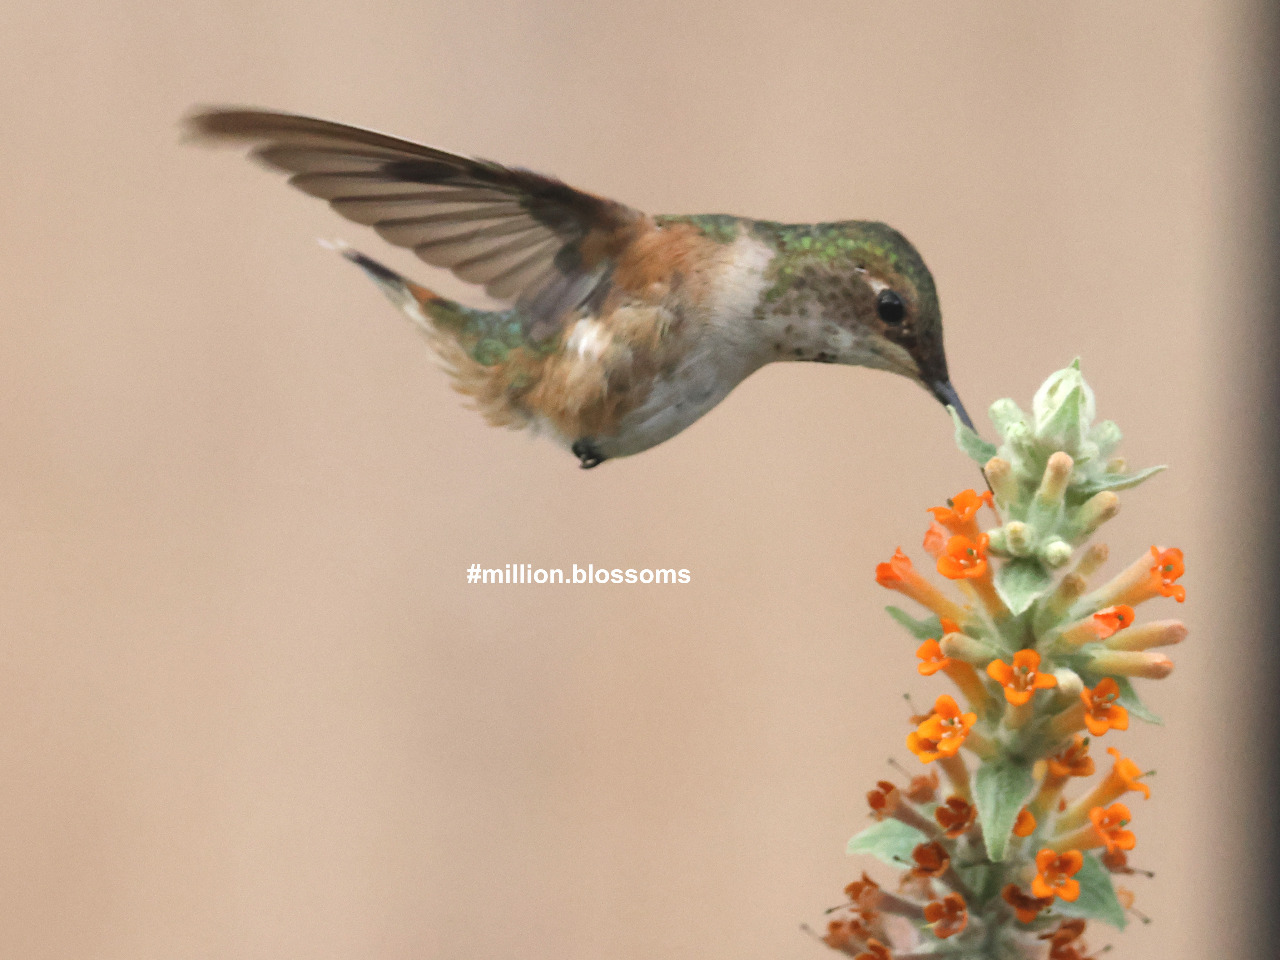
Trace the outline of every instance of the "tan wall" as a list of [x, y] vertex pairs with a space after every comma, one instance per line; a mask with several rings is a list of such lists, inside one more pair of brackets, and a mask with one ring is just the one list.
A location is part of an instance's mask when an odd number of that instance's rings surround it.
[[[1229, 956], [1252, 922], [1244, 889], [1249, 675], [1256, 625], [1247, 509], [1256, 300], [1251, 295], [1252, 7], [1247, 0], [1063, 4], [664, 2], [86, 3], [10, 0], [0, 12], [2, 402], [0, 492], [0, 955], [17, 958], [808, 958], [822, 951], [799, 933], [862, 867], [842, 856], [845, 839], [865, 821], [862, 797], [906, 732], [902, 691], [931, 696], [871, 579], [874, 563], [921, 535], [926, 507], [975, 481], [936, 405], [908, 383], [867, 371], [796, 365], [765, 370], [684, 435], [644, 456], [585, 473], [552, 445], [490, 430], [458, 402], [421, 342], [361, 277], [312, 241], [335, 233], [385, 253], [377, 241], [236, 158], [178, 146], [175, 122], [193, 103], [242, 102], [316, 113], [547, 171], [654, 212], [728, 211], [786, 220], [884, 218], [919, 244], [940, 283], [955, 381], [975, 414], [1002, 394], [1025, 399], [1044, 375], [1079, 354], [1134, 463], [1169, 462], [1174, 470], [1128, 497], [1110, 540], [1122, 558], [1160, 540], [1188, 550], [1191, 640], [1151, 699], [1168, 723], [1124, 735], [1125, 750], [1159, 771], [1152, 801], [1137, 806], [1138, 859], [1159, 877], [1133, 884], [1153, 923], [1115, 939], [1124, 958]], [[689, 567], [694, 581], [682, 589], [467, 587], [470, 562]]]

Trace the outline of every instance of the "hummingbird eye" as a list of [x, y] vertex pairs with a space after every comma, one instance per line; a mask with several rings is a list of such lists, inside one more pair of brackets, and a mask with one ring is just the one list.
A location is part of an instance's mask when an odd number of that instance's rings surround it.
[[892, 290], [886, 289], [880, 292], [877, 298], [876, 307], [878, 315], [883, 322], [890, 325], [897, 325], [902, 322], [905, 314], [905, 306], [899, 295]]

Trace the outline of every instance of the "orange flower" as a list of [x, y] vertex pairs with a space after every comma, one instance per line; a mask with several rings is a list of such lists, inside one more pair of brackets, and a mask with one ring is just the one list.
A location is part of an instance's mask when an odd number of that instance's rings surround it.
[[852, 882], [846, 886], [844, 892], [851, 902], [851, 906], [863, 920], [870, 922], [876, 917], [882, 889], [864, 871], [861, 880]]
[[938, 639], [929, 638], [925, 640], [917, 650], [916, 655], [921, 661], [918, 665], [918, 671], [921, 675], [930, 676], [950, 665], [954, 661], [942, 653]]
[[1115, 762], [1107, 777], [1084, 796], [1075, 801], [1060, 817], [1057, 826], [1060, 831], [1072, 830], [1088, 822], [1090, 811], [1095, 807], [1106, 807], [1128, 792], [1140, 792], [1149, 800], [1151, 791], [1149, 786], [1141, 781], [1142, 772], [1133, 760], [1123, 757], [1116, 748], [1107, 748]]
[[975, 541], [962, 535], [952, 536], [937, 561], [937, 570], [944, 576], [950, 579], [972, 579], [981, 577], [986, 574], [988, 565], [986, 555], [989, 538], [987, 534], [980, 534]]
[[939, 805], [934, 813], [936, 820], [944, 830], [947, 837], [955, 839], [967, 832], [976, 819], [976, 809], [962, 798], [957, 796], [951, 796], [944, 803]]
[[1129, 719], [1127, 710], [1116, 702], [1119, 695], [1118, 683], [1112, 677], [1105, 677], [1093, 688], [1084, 688], [1080, 695], [1085, 707], [1084, 723], [1093, 736], [1101, 736], [1110, 729], [1127, 730]]
[[1129, 808], [1125, 804], [1117, 803], [1107, 808], [1093, 807], [1089, 812], [1089, 817], [1093, 825], [1109, 852], [1119, 850], [1126, 851], [1134, 849], [1136, 845], [1136, 837], [1132, 832], [1124, 828], [1131, 819]]
[[1031, 835], [1035, 831], [1037, 824], [1035, 816], [1025, 807], [1020, 810], [1013, 827], [1012, 832], [1015, 836], [1024, 838]]
[[876, 580], [879, 585], [888, 587], [907, 582], [915, 573], [914, 568], [910, 560], [899, 546], [889, 561], [878, 564], [876, 568]]
[[1079, 918], [1064, 919], [1057, 928], [1052, 931], [1038, 935], [1038, 939], [1049, 941], [1051, 960], [1056, 960], [1060, 957], [1065, 955], [1060, 952], [1084, 933], [1087, 925], [1086, 920]]
[[1091, 776], [1095, 771], [1094, 761], [1088, 753], [1089, 741], [1082, 734], [1075, 734], [1071, 744], [1048, 758], [1047, 763], [1050, 774], [1064, 779], [1072, 776], [1081, 777]]
[[1143, 776], [1141, 769], [1130, 759], [1123, 757], [1115, 747], [1107, 748], [1108, 753], [1112, 755], [1114, 762], [1108, 781], [1114, 781], [1120, 789], [1116, 796], [1121, 795], [1125, 792], [1142, 792], [1145, 799], [1149, 799], [1151, 791], [1147, 784], [1140, 782], [1139, 778]]
[[975, 539], [978, 533], [978, 529], [975, 518], [980, 507], [985, 504], [993, 509], [993, 497], [990, 490], [978, 495], [972, 488], [961, 492], [948, 501], [948, 507], [934, 507], [928, 509], [935, 521], [945, 527], [952, 533]]
[[867, 930], [858, 919], [851, 917], [832, 919], [828, 924], [827, 933], [821, 938], [825, 944], [834, 949], [841, 950], [849, 946], [852, 942], [866, 940]]
[[1174, 582], [1185, 573], [1185, 569], [1182, 550], [1175, 548], [1170, 548], [1162, 551], [1152, 545], [1151, 550], [1154, 561], [1150, 571], [1159, 581], [1157, 592], [1164, 597], [1172, 597], [1178, 602], [1184, 602], [1186, 594], [1185, 587]]
[[867, 949], [854, 957], [854, 960], [893, 960], [891, 951], [882, 943], [875, 939], [869, 939], [866, 945]]
[[935, 802], [937, 789], [939, 784], [939, 777], [935, 769], [926, 774], [918, 775], [912, 778], [905, 792], [906, 797], [911, 801], [918, 804]]
[[946, 597], [915, 570], [910, 560], [899, 546], [889, 561], [878, 564], [876, 568], [876, 580], [878, 584], [901, 593], [942, 617], [961, 622], [965, 617], [965, 609]]
[[966, 928], [968, 920], [968, 911], [963, 897], [957, 893], [950, 893], [943, 900], [927, 903], [924, 909], [924, 916], [926, 923], [931, 925], [935, 936], [944, 939], [961, 932]]
[[1131, 625], [1134, 620], [1134, 612], [1131, 606], [1120, 604], [1100, 611], [1093, 615], [1092, 622], [1093, 629], [1099, 639], [1107, 639], [1119, 631]]
[[1037, 873], [1031, 885], [1031, 891], [1034, 896], [1044, 898], [1058, 897], [1072, 903], [1080, 896], [1080, 883], [1072, 878], [1083, 867], [1083, 856], [1079, 850], [1068, 850], [1060, 855], [1051, 849], [1045, 847], [1035, 857]]
[[928, 527], [922, 542], [922, 546], [925, 551], [936, 559], [945, 548], [947, 540], [947, 531], [935, 522]]
[[[925, 676], [931, 676], [940, 670], [944, 670], [955, 662], [941, 651], [939, 639], [930, 638], [925, 640], [917, 650], [916, 655], [921, 661], [918, 665], [918, 672]], [[947, 634], [960, 632], [959, 624], [948, 618], [940, 618], [943, 637]]]
[[947, 871], [950, 865], [950, 856], [944, 847], [936, 841], [918, 844], [912, 851], [912, 859], [915, 865], [910, 868], [911, 874], [916, 877], [940, 878]]
[[907, 738], [907, 747], [920, 758], [921, 762], [927, 763], [943, 757], [952, 757], [956, 755], [977, 718], [974, 712], [962, 712], [954, 699], [947, 695], [941, 695], [936, 700], [933, 710]]
[[888, 781], [878, 781], [875, 789], [868, 792], [867, 801], [876, 820], [882, 820], [893, 812], [900, 802], [900, 796], [896, 785]]
[[993, 660], [987, 667], [987, 674], [1002, 686], [1007, 701], [1014, 706], [1021, 706], [1029, 702], [1036, 690], [1057, 687], [1057, 678], [1051, 674], [1042, 674], [1037, 671], [1041, 659], [1038, 652], [1026, 648], [1014, 654], [1012, 667], [1000, 659]]
[[1018, 920], [1023, 923], [1030, 923], [1034, 921], [1041, 911], [1052, 905], [1053, 901], [1052, 896], [1043, 898], [1033, 897], [1023, 892], [1016, 884], [1010, 883], [1002, 889], [1001, 894], [1006, 903], [1013, 908]]

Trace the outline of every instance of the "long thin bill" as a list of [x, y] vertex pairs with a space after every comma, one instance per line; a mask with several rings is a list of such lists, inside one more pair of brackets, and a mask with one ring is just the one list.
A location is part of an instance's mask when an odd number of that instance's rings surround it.
[[949, 381], [940, 381], [932, 384], [930, 388], [936, 398], [946, 406], [950, 406], [955, 409], [961, 421], [971, 429], [974, 429], [973, 424], [964, 407], [955, 389]]

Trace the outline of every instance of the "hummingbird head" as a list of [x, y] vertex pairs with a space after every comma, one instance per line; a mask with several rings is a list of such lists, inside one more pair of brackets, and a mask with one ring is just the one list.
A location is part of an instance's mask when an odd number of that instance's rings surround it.
[[760, 224], [778, 253], [770, 267], [773, 284], [764, 294], [770, 316], [785, 322], [786, 339], [779, 358], [845, 363], [889, 370], [918, 382], [943, 404], [954, 407], [965, 424], [972, 424], [949, 378], [944, 346], [941, 313], [932, 275], [913, 245], [895, 229], [878, 222], [850, 221], [811, 225]]

